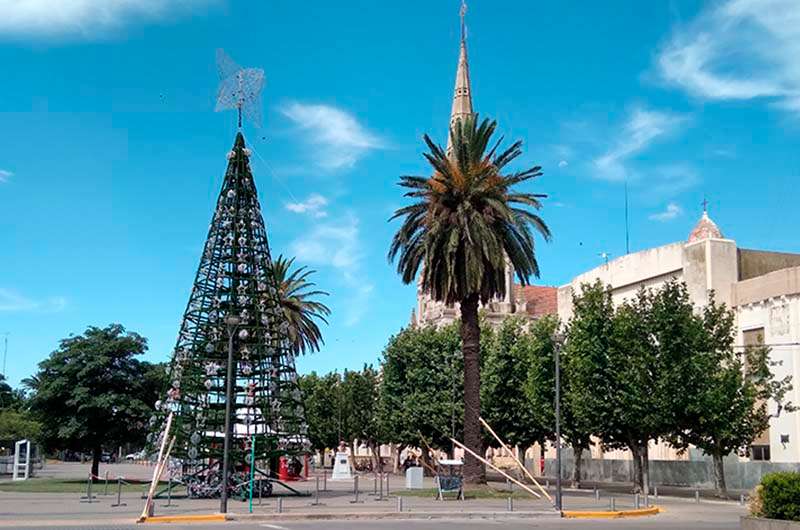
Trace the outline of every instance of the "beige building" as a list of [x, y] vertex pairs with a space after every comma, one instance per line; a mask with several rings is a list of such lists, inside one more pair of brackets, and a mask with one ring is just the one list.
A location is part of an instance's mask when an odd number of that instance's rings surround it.
[[[685, 282], [693, 303], [700, 307], [708, 302], [709, 293], [713, 290], [718, 301], [726, 303], [735, 313], [738, 331], [737, 347], [762, 341], [771, 347], [771, 358], [781, 364], [773, 368], [778, 378], [791, 376], [795, 384], [787, 400], [795, 404], [800, 403], [800, 281], [800, 254], [796, 254], [739, 248], [735, 240], [724, 237], [717, 225], [704, 213], [686, 240], [625, 255], [577, 276], [568, 284], [558, 288], [558, 315], [563, 322], [572, 316], [572, 296], [586, 283], [592, 283], [598, 279], [611, 287], [613, 301], [617, 303], [634, 295], [640, 287], [657, 287], [672, 278]], [[770, 410], [775, 416], [770, 423], [770, 428], [750, 448], [749, 456], [753, 459], [780, 462], [800, 462], [800, 425], [797, 412], [779, 411], [773, 403]], [[664, 446], [655, 450], [664, 458], [671, 457], [670, 451]], [[651, 458], [660, 458], [652, 453]]]
[[[506, 266], [506, 285], [513, 287], [503, 295], [482, 306], [482, 311], [490, 323], [497, 326], [506, 316], [515, 315], [536, 318], [546, 314], [554, 314], [556, 310], [556, 288], [545, 286], [523, 286], [514, 283], [514, 275], [511, 266]], [[457, 120], [474, 115], [466, 40], [462, 17], [462, 31], [450, 122], [451, 127]], [[460, 317], [458, 304], [450, 305], [433, 300], [418, 282], [417, 291], [417, 304], [411, 315], [411, 325], [447, 325]], [[450, 151], [450, 138], [448, 133], [446, 150]]]

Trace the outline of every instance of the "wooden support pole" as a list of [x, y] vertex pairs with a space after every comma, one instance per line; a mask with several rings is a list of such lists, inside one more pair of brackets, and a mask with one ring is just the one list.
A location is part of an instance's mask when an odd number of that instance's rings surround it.
[[539, 489], [548, 500], [548, 501], [552, 502], [552, 498], [518, 459], [511, 450], [482, 417], [479, 417], [479, 420], [482, 424], [490, 433], [512, 457], [512, 458], [515, 463]]
[[523, 483], [508, 474], [471, 450], [461, 443], [452, 438], [450, 438], [452, 442], [464, 450], [483, 463], [502, 475], [510, 481], [515, 483], [536, 498], [541, 498], [541, 495]]

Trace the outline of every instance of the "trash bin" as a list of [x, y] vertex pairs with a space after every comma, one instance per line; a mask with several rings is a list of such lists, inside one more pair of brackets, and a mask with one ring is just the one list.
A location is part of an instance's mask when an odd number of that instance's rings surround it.
[[423, 476], [424, 476], [422, 467], [409, 467], [406, 471], [406, 478], [405, 485], [406, 489], [423, 489]]

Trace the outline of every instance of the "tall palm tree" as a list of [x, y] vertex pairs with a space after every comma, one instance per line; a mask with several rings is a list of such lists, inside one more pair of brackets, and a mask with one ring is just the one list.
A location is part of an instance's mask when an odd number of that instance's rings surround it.
[[328, 323], [326, 317], [330, 315], [331, 311], [326, 305], [312, 298], [320, 296], [328, 296], [327, 292], [312, 289], [316, 285], [309, 281], [309, 276], [316, 272], [304, 266], [291, 270], [295, 258], [287, 259], [280, 255], [272, 263], [272, 272], [278, 285], [278, 297], [285, 316], [289, 324], [288, 334], [295, 353], [305, 353], [309, 351], [319, 351], [320, 345], [324, 344], [317, 320]]
[[[462, 349], [464, 360], [464, 444], [481, 455], [480, 398], [479, 303], [483, 303], [513, 287], [505, 283], [506, 256], [524, 286], [531, 275], [538, 277], [539, 269], [534, 250], [534, 231], [549, 241], [551, 234], [543, 219], [528, 209], [540, 210], [542, 194], [515, 192], [513, 186], [542, 175], [539, 165], [519, 172], [504, 173], [506, 166], [521, 154], [521, 141], [497, 154], [502, 138], [489, 147], [497, 122], [485, 119], [480, 123], [475, 115], [455, 122], [450, 132], [452, 150], [447, 152], [424, 136], [429, 152], [424, 155], [433, 169], [432, 177], [402, 176], [399, 184], [416, 203], [395, 211], [392, 219], [402, 218], [402, 225], [394, 236], [388, 255], [390, 262], [397, 258], [397, 270], [405, 284], [412, 283], [421, 267], [421, 286], [437, 301], [460, 304]], [[475, 483], [485, 481], [485, 470], [479, 461], [467, 455], [464, 470], [465, 480]]]

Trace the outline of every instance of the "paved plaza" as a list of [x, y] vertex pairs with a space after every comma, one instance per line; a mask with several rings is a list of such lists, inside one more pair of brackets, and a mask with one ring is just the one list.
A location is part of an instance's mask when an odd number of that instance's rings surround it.
[[[501, 528], [570, 528], [574, 527], [611, 528], [704, 528], [713, 529], [738, 528], [738, 519], [746, 510], [734, 502], [722, 502], [703, 499], [698, 503], [693, 499], [662, 495], [657, 502], [664, 510], [659, 515], [621, 520], [560, 520], [546, 501], [524, 497], [517, 491], [510, 507], [507, 498], [485, 498], [441, 502], [429, 497], [396, 495], [405, 486], [402, 477], [390, 475], [388, 496], [375, 495], [376, 485], [372, 475], [359, 476], [359, 494], [357, 503], [352, 481], [335, 482], [321, 479], [318, 501], [315, 494], [316, 478], [291, 484], [308, 495], [300, 497], [287, 495], [254, 500], [252, 516], [248, 510], [248, 503], [235, 500], [230, 501], [229, 511], [237, 520], [224, 523], [239, 528], [284, 528], [289, 530], [310, 528], [351, 529], [403, 529], [413, 530], [436, 527], [441, 529], [494, 527]], [[143, 506], [142, 492], [130, 491], [122, 494], [123, 506], [114, 506], [117, 497], [112, 486], [104, 496], [104, 485], [94, 486], [95, 499], [90, 503], [79, 493], [46, 493], [0, 492], [0, 528], [71, 527], [130, 528]], [[613, 499], [616, 509], [630, 509], [636, 500], [629, 494], [601, 489], [599, 500], [592, 490], [570, 491], [565, 492], [564, 507], [568, 510], [608, 510]], [[156, 499], [155, 515], [208, 514], [218, 512], [219, 500], [192, 500], [181, 497], [178, 491], [172, 500]], [[149, 479], [152, 467], [132, 464], [111, 464], [101, 467], [100, 476], [107, 470], [112, 481], [118, 474], [130, 479]], [[85, 464], [55, 464], [42, 471], [42, 477], [82, 478], [89, 467]], [[205, 523], [195, 523], [190, 525], [170, 524], [170, 528], [209, 528]], [[349, 518], [346, 522], [314, 518]], [[432, 479], [426, 479], [425, 488], [433, 488]]]

